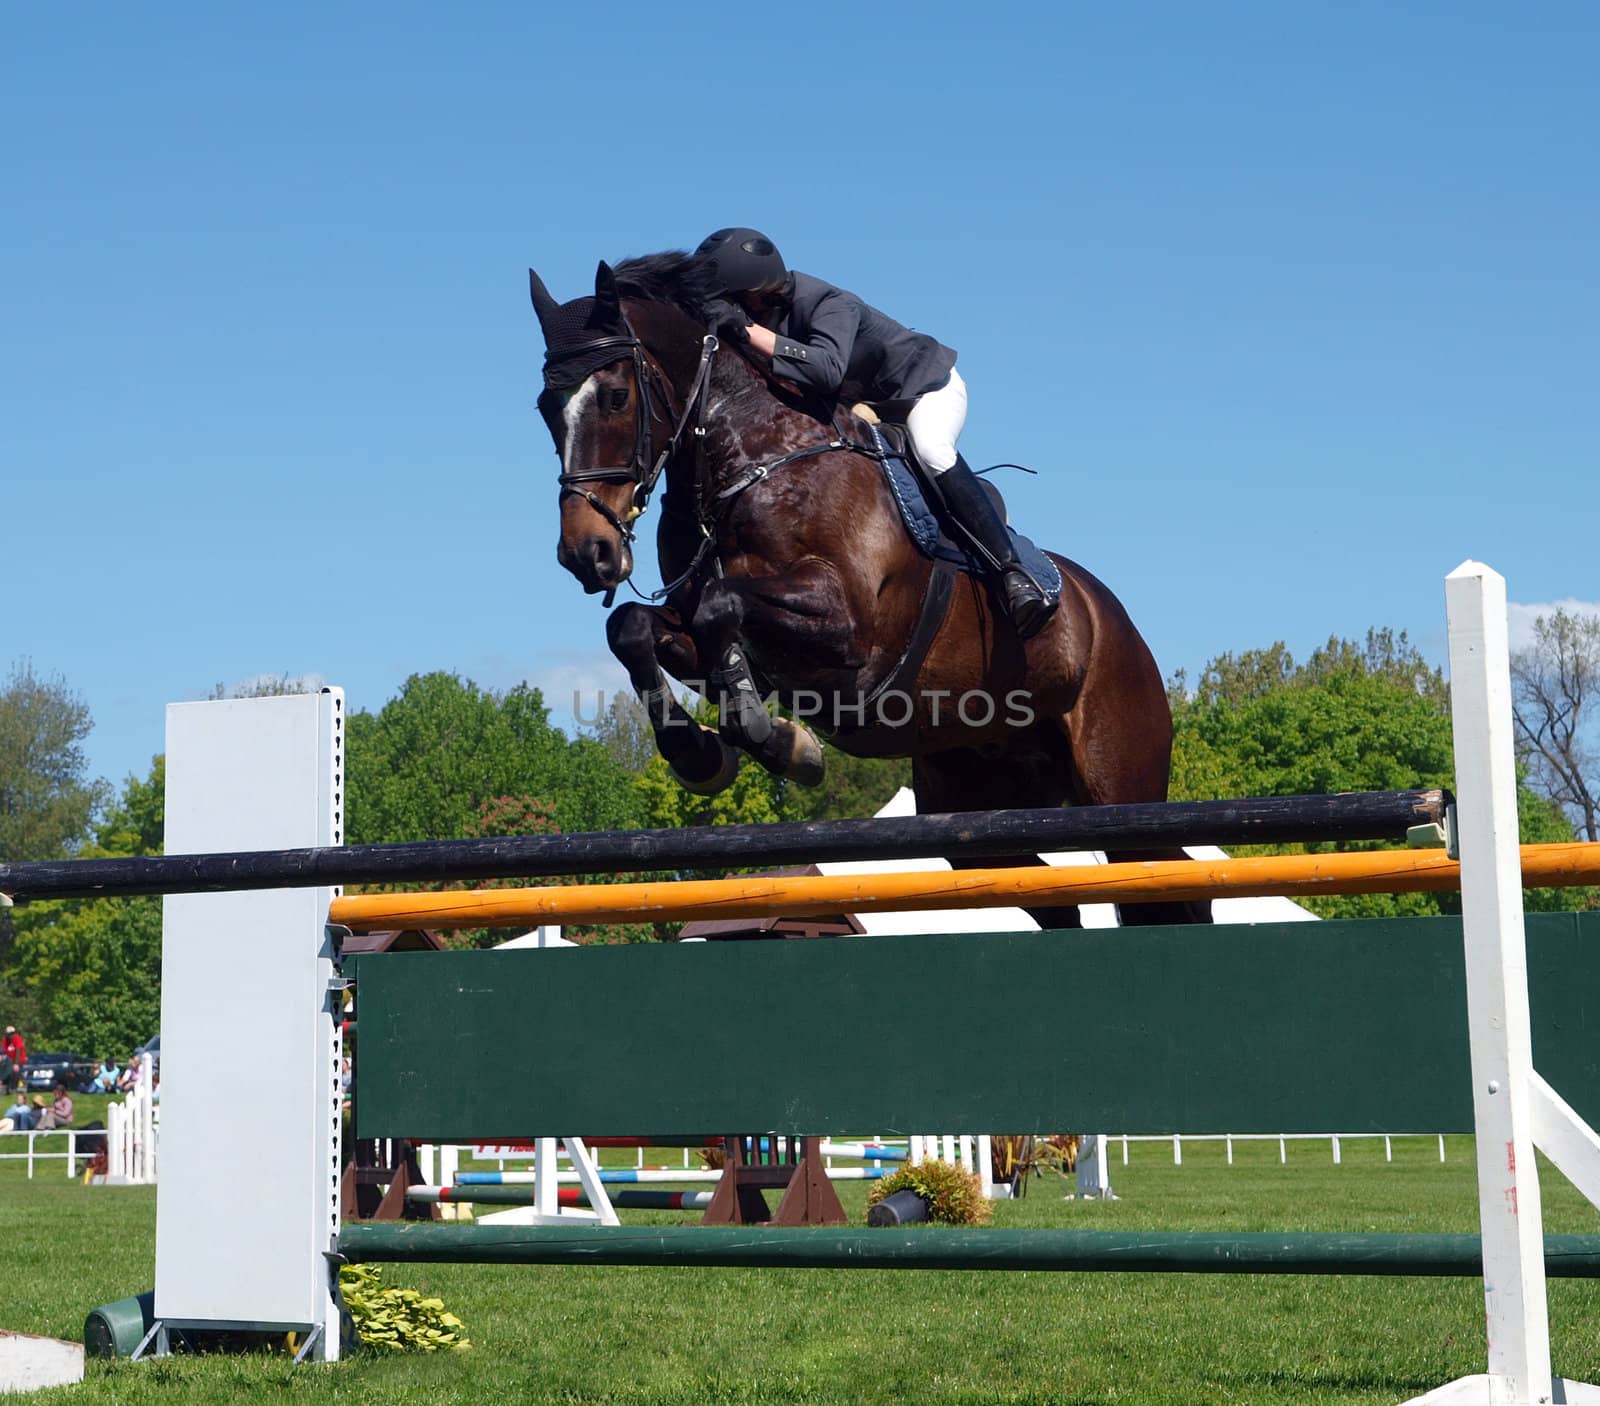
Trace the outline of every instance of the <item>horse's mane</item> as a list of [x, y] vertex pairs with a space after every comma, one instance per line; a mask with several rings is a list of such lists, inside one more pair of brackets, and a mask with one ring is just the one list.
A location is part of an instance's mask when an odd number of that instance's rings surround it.
[[673, 305], [701, 325], [706, 323], [708, 316], [707, 305], [715, 295], [712, 269], [707, 263], [684, 251], [676, 250], [626, 259], [613, 269], [620, 296]]
[[[625, 259], [612, 269], [620, 297], [658, 303], [676, 308], [694, 321], [697, 326], [705, 329], [714, 321], [714, 303], [720, 302], [724, 318], [730, 306], [719, 297], [711, 265], [680, 249]], [[723, 327], [723, 345], [732, 349], [756, 374], [758, 381], [776, 393], [778, 389], [771, 381], [770, 364], [764, 365], [756, 356], [743, 335], [732, 335]], [[743, 314], [733, 309], [743, 322]]]

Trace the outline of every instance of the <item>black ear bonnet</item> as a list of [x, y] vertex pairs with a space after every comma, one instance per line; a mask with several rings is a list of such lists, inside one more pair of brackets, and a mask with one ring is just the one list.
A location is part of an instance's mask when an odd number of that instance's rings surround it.
[[561, 391], [579, 385], [596, 370], [628, 357], [636, 340], [622, 312], [613, 276], [603, 262], [596, 274], [596, 294], [557, 304], [533, 269], [529, 271], [531, 297], [545, 339], [544, 382], [547, 391]]
[[543, 373], [546, 389], [565, 390], [580, 384], [593, 372], [627, 357], [629, 349], [623, 343], [632, 340], [632, 334], [621, 315], [606, 309], [594, 297], [583, 297], [559, 306], [541, 319], [546, 345]]

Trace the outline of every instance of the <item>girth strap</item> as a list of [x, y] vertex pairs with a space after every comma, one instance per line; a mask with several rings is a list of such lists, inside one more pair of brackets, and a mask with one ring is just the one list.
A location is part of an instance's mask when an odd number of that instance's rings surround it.
[[934, 562], [923, 596], [918, 617], [905, 649], [896, 664], [863, 699], [860, 706], [863, 713], [885, 695], [913, 685], [943, 627], [953, 595], [957, 571], [950, 563], [940, 560]]

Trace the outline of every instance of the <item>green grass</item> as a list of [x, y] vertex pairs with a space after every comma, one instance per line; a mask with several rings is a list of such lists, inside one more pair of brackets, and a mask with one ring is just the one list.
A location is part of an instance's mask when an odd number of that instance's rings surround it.
[[[384, 1266], [385, 1281], [433, 1292], [464, 1320], [474, 1349], [449, 1357], [350, 1358], [335, 1367], [291, 1369], [285, 1360], [260, 1356], [91, 1365], [85, 1386], [29, 1396], [33, 1403], [279, 1402], [554, 1403], [1056, 1403], [1083, 1406], [1117, 1403], [1398, 1402], [1454, 1377], [1484, 1370], [1482, 1287], [1476, 1280], [1016, 1273], [412, 1266]], [[1346, 1143], [1343, 1166], [1332, 1166], [1327, 1144], [1291, 1144], [1288, 1166], [1279, 1166], [1276, 1144], [1239, 1145], [1231, 1168], [1220, 1145], [1186, 1144], [1181, 1168], [1162, 1145], [1134, 1145], [1130, 1167], [1111, 1157], [1118, 1202], [1068, 1202], [1064, 1181], [1040, 1178], [1021, 1202], [998, 1204], [995, 1225], [1235, 1230], [1476, 1230], [1471, 1139], [1453, 1138], [1442, 1166], [1433, 1140], [1398, 1141], [1393, 1165], [1384, 1163], [1381, 1143]], [[0, 1241], [6, 1248], [0, 1328], [78, 1338], [88, 1308], [149, 1286], [153, 1272], [154, 1190], [82, 1188], [56, 1171], [26, 1182], [13, 1164], [0, 1164]], [[1581, 1380], [1600, 1381], [1600, 1284], [1557, 1280], [1549, 1285], [1556, 1370]], [[1548, 1230], [1600, 1233], [1600, 1216], [1546, 1164], [1541, 1167]], [[859, 1224], [866, 1186], [846, 1182], [840, 1195]], [[623, 1213], [629, 1223], [683, 1223], [672, 1214]], [[248, 1273], [248, 1265], [218, 1263], [218, 1275]], [[250, 1187], [240, 1187], [240, 1214], [248, 1214]]]

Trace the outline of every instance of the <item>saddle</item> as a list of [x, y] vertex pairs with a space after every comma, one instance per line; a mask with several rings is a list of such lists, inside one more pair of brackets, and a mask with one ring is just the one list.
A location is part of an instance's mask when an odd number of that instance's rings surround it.
[[[933, 505], [942, 501], [937, 489], [931, 485], [932, 476], [917, 461], [904, 425], [883, 422], [865, 405], [853, 407], [857, 419], [868, 432], [869, 441], [909, 538], [934, 563], [911, 634], [898, 661], [860, 701], [863, 712], [888, 693], [911, 688], [945, 621], [958, 572], [981, 576], [985, 570], [976, 553], [949, 535]], [[1047, 595], [1058, 600], [1062, 585], [1062, 576], [1055, 563], [1029, 539], [1007, 526], [1020, 562]], [[898, 722], [878, 721], [884, 731], [903, 732], [914, 726], [911, 713]], [[994, 498], [1002, 520], [1006, 517], [1003, 499], [991, 482], [979, 480]], [[833, 735], [858, 731], [858, 725], [838, 725]]]
[[[934, 478], [916, 458], [909, 433], [903, 425], [882, 421], [859, 405], [854, 410], [867, 429], [891, 494], [909, 536], [923, 556], [947, 563], [965, 571], [982, 574], [982, 562], [962, 540], [952, 536], [940, 514], [941, 499]], [[1057, 565], [1030, 539], [1006, 524], [1021, 565], [1052, 601], [1058, 597], [1063, 584]], [[1007, 518], [1004, 500], [998, 488], [986, 478], [979, 481], [993, 499], [1003, 521]]]

